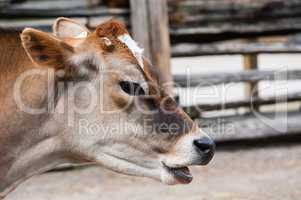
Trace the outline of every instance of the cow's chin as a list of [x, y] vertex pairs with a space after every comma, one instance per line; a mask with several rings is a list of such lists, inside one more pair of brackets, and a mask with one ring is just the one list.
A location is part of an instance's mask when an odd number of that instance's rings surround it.
[[182, 184], [189, 184], [192, 180], [193, 178], [190, 172], [188, 167], [186, 166], [179, 167], [175, 168], [169, 167], [167, 165], [162, 162], [162, 164], [161, 181], [162, 182], [165, 184], [171, 185]]
[[123, 174], [132, 176], [145, 177], [151, 178], [161, 182], [168, 185], [184, 184], [188, 184], [192, 181], [192, 177], [189, 171], [188, 167], [184, 166], [175, 168], [169, 167], [161, 161], [154, 161], [151, 166], [148, 166], [130, 162], [125, 159], [121, 159], [117, 157], [110, 155], [103, 155], [97, 158], [97, 163], [110, 170]]

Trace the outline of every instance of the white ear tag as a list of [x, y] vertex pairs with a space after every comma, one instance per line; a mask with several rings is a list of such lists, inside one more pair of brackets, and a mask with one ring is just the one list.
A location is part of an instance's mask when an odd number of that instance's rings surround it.
[[88, 36], [88, 33], [85, 31], [82, 32], [78, 35], [74, 37], [78, 39], [85, 38]]
[[143, 49], [139, 48], [137, 44], [128, 34], [123, 34], [125, 35], [121, 35], [117, 38], [126, 45], [130, 50], [136, 58], [139, 64], [142, 68], [142, 69], [144, 68], [142, 55], [143, 53]]

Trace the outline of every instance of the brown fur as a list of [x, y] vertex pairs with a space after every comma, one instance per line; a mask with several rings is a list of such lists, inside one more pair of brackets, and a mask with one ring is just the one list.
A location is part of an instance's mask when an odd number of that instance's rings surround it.
[[[19, 37], [19, 31], [9, 30], [0, 30], [0, 42], [1, 46], [0, 51], [0, 103], [0, 125], [2, 124], [3, 125], [5, 121], [9, 121], [11, 120], [9, 116], [12, 116], [15, 109], [16, 109], [12, 98], [12, 91], [13, 85], [17, 77], [23, 72], [32, 67], [31, 62], [21, 45], [21, 41]], [[1, 131], [2, 126], [0, 128], [0, 138], [4, 131]]]
[[[108, 168], [125, 174], [151, 177], [169, 184], [179, 183], [162, 164], [157, 158], [163, 156], [168, 166], [173, 167], [200, 164], [201, 158], [193, 145], [193, 140], [200, 139], [202, 135], [194, 125], [192, 121], [168, 94], [159, 86], [160, 73], [144, 58], [144, 69], [139, 66], [138, 61], [126, 45], [119, 41], [118, 36], [128, 33], [123, 24], [115, 20], [111, 20], [98, 26], [96, 30], [86, 37], [73, 40], [68, 37], [69, 32], [73, 36], [67, 26], [73, 20], [66, 20], [61, 32], [64, 38], [37, 30], [28, 28], [23, 31], [20, 40], [18, 32], [4, 32], [0, 38], [2, 49], [0, 53], [0, 177], [0, 200], [2, 190], [11, 190], [19, 183], [33, 175], [52, 168], [58, 164], [75, 161], [91, 161], [100, 163]], [[50, 111], [42, 114], [30, 114], [19, 109], [14, 101], [13, 90], [17, 78], [24, 72], [34, 68], [45, 72], [59, 70], [68, 74], [68, 70], [77, 70], [78, 74], [70, 73], [72, 84], [69, 84], [59, 92], [57, 90], [47, 93], [48, 77], [39, 75], [28, 78], [23, 82], [21, 90], [26, 105], [40, 108], [49, 105], [48, 99], [54, 104]], [[88, 84], [93, 84], [97, 89], [94, 95], [103, 97], [103, 101], [97, 103], [96, 107], [87, 114], [73, 113], [74, 126], [68, 124], [69, 111], [74, 111], [74, 103], [84, 106], [89, 102], [89, 98], [84, 88], [78, 90], [76, 94], [70, 93], [79, 83]], [[104, 131], [96, 131], [91, 135], [84, 135], [79, 126], [80, 119], [85, 119], [92, 123], [109, 128], [113, 125], [117, 125], [121, 122], [131, 125], [137, 125], [138, 130], [121, 130], [116, 134], [110, 134]], [[149, 95], [133, 95], [121, 89], [120, 82], [124, 80], [123, 73], [142, 83], [148, 83]], [[134, 106], [121, 112], [113, 112], [127, 103], [131, 103], [131, 98], [135, 98], [145, 111], [158, 111], [153, 114], [143, 112]], [[105, 152], [101, 153], [103, 148], [121, 155], [109, 155], [133, 164], [122, 164], [114, 159], [109, 162]], [[99, 70], [103, 63], [109, 69], [117, 70], [117, 75], [103, 73]], [[179, 126], [175, 133], [159, 126], [163, 124], [170, 125], [175, 124]], [[51, 84], [56, 86], [58, 78], [57, 73]], [[144, 122], [149, 123], [154, 129], [144, 128]], [[87, 80], [75, 75], [89, 74]], [[101, 112], [103, 106], [105, 110], [114, 113], [109, 115]], [[85, 29], [75, 29], [75, 35]], [[104, 87], [99, 87], [98, 82], [105, 82]], [[57, 99], [52, 102], [48, 95]], [[123, 152], [119, 152], [121, 146]], [[145, 130], [147, 134], [142, 134]], [[4, 191], [5, 196], [8, 191]], [[165, 175], [161, 175], [163, 171]]]
[[[0, 34], [1, 49], [0, 52], [0, 123], [0, 166], [7, 166], [7, 168], [1, 168], [0, 173], [0, 179], [3, 178], [10, 164], [14, 162], [15, 156], [21, 153], [16, 151], [14, 147], [21, 145], [24, 141], [31, 129], [38, 124], [40, 124], [45, 118], [38, 116], [32, 116], [22, 112], [18, 108], [14, 100], [13, 91], [14, 84], [19, 75], [26, 71], [34, 68], [35, 67], [27, 55], [23, 47], [19, 36], [20, 32], [18, 31], [8, 30], [4, 31], [2, 30]], [[40, 105], [44, 103], [43, 100], [45, 93], [45, 77], [30, 77], [24, 82], [24, 86], [22, 88], [22, 97], [25, 102], [30, 102], [30, 105]], [[5, 184], [0, 181], [0, 185]]]
[[104, 37], [115, 38], [121, 35], [125, 34], [129, 34], [125, 27], [125, 25], [121, 22], [117, 20], [113, 19], [110, 20], [97, 26], [96, 31], [97, 35], [100, 37]]

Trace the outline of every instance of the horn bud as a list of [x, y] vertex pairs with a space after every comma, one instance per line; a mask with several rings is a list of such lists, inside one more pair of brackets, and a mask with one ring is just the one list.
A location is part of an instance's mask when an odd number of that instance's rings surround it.
[[107, 37], [102, 37], [101, 39], [101, 43], [104, 50], [109, 51], [113, 51], [114, 47], [111, 40]]
[[106, 37], [101, 38], [103, 39], [105, 45], [109, 47], [110, 45], [111, 47], [112, 43], [110, 39]]

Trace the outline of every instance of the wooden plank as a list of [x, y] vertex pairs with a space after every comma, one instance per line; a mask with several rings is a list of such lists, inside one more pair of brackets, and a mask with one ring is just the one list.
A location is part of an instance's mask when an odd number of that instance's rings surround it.
[[280, 103], [292, 102], [301, 101], [301, 93], [292, 93], [294, 94], [282, 95], [284, 96], [270, 97], [255, 97], [244, 100], [228, 102], [218, 103], [208, 103], [196, 105], [182, 107], [187, 114], [194, 119], [200, 117], [201, 113], [201, 112], [208, 111], [213, 111], [229, 109], [236, 109], [242, 107], [250, 108], [252, 109], [264, 105], [268, 105]]
[[[17, 30], [21, 30], [25, 28], [26, 27], [30, 27], [46, 31], [50, 32], [51, 30], [52, 32], [52, 26], [56, 18], [51, 18], [35, 19], [31, 19], [23, 18], [21, 19], [14, 19], [6, 20], [0, 19], [0, 27], [3, 28], [12, 28]], [[83, 24], [87, 24], [87, 18], [82, 17], [79, 17], [75, 18], [71, 18]]]
[[6, 8], [9, 4], [9, 0], [1, 0], [0, 3], [0, 9], [2, 9]]
[[181, 1], [171, 0], [169, 2], [169, 6], [172, 7], [180, 7], [184, 9], [196, 9], [199, 11], [207, 12], [220, 11], [229, 11], [231, 10], [236, 11], [240, 11], [243, 9], [254, 9], [258, 10], [275, 9], [280, 9], [284, 7], [295, 7], [299, 5], [300, 5], [300, 1], [296, 0], [277, 1], [273, 0], [242, 0], [244, 1], [236, 0], [209, 0], [211, 1], [205, 0], [185, 0]]
[[146, 55], [151, 61], [159, 70], [160, 75], [160, 84], [165, 88], [168, 93], [172, 94], [172, 77], [170, 67], [170, 47], [169, 32], [167, 4], [166, 0], [159, 0], [155, 1], [151, 0], [131, 0], [131, 9], [132, 17], [131, 15], [132, 32], [136, 40], [142, 45], [146, 52]]
[[0, 18], [4, 19], [21, 18], [41, 18], [58, 17], [62, 16], [67, 17], [79, 17], [100, 16], [127, 16], [129, 13], [128, 9], [102, 7], [98, 6], [98, 7], [88, 8], [84, 8], [62, 9], [29, 9], [31, 8], [25, 9], [17, 9], [11, 8], [0, 10]]
[[172, 56], [175, 57], [201, 56], [204, 55], [222, 55], [245, 54], [250, 54], [271, 53], [301, 53], [301, 44], [296, 42], [294, 43], [285, 43], [281, 42], [269, 43], [263, 43], [259, 42], [253, 43], [248, 43], [226, 42], [215, 42], [217, 43], [201, 44], [182, 44], [172, 45]]
[[149, 34], [150, 30], [148, 15], [148, 7], [147, 0], [130, 0], [131, 16], [132, 32], [133, 38], [137, 41], [139, 45], [143, 47], [145, 55], [148, 59], [152, 59], [151, 52], [151, 39]]
[[[11, 2], [9, 7], [13, 9], [24, 10], [30, 9], [41, 10], [47, 10], [51, 9], [54, 10], [63, 10], [68, 9], [79, 8], [88, 7], [90, 3], [91, 2], [89, 2], [85, 0], [72, 0], [72, 3], [70, 3], [70, 0], [18, 0], [17, 4], [16, 1], [12, 2], [12, 0], [8, 0]], [[97, 6], [97, 4], [94, 0], [93, 6]]]
[[[40, 18], [42, 19], [36, 18], [23, 18], [19, 19], [15, 18], [16, 19], [9, 19], [11, 20], [4, 19], [0, 19], [0, 27], [3, 28], [11, 28], [15, 29], [20, 30], [24, 29], [26, 27], [30, 27], [35, 28], [46, 31], [52, 31], [52, 26], [56, 18]], [[93, 29], [98, 25], [103, 22], [112, 18], [112, 16], [100, 16], [96, 17], [70, 17], [73, 19], [87, 26], [88, 28]], [[128, 17], [122, 16], [124, 17], [115, 17], [115, 19], [117, 19], [121, 21], [126, 25], [128, 29], [130, 29], [129, 24]]]
[[242, 82], [256, 82], [266, 80], [264, 81], [283, 80], [301, 80], [301, 70], [278, 71], [264, 71], [254, 70], [250, 70], [246, 71], [231, 73], [209, 74], [194, 74], [189, 76], [185, 75], [174, 75], [173, 79], [175, 83], [175, 87], [203, 87], [221, 84], [235, 83]]
[[165, 89], [167, 93], [172, 94], [172, 88], [173, 88], [171, 71], [170, 66], [170, 57], [171, 53], [170, 46], [169, 25], [168, 18], [168, 13], [167, 0], [159, 0], [155, 1], [151, 0], [147, 0], [149, 7], [149, 20], [150, 24], [151, 52], [153, 64], [159, 68], [159, 73], [161, 74], [160, 79], [160, 83]]
[[130, 3], [129, 1], [131, 0], [102, 0], [103, 3], [107, 6], [111, 8], [128, 8]]
[[238, 24], [238, 23], [247, 25], [246, 23], [248, 22], [253, 24], [259, 21], [264, 21], [267, 23], [272, 22], [278, 19], [293, 19], [301, 17], [301, 13], [300, 6], [296, 8], [274, 11], [272, 12], [267, 12], [261, 15], [250, 15], [246, 13], [241, 14], [239, 13], [222, 13], [224, 12], [218, 13], [205, 13], [200, 11], [195, 13], [191, 12], [171, 12], [169, 16], [171, 21], [170, 23], [171, 27], [175, 28], [186, 27], [186, 28], [193, 27], [198, 27], [202, 25], [206, 26], [212, 25], [216, 25], [224, 23], [234, 24]]
[[201, 0], [197, 1], [181, 1], [176, 3], [174, 7], [172, 3], [170, 5], [170, 23], [172, 28], [170, 32], [172, 36], [171, 39], [172, 43], [185, 42], [206, 42], [229, 39], [236, 38], [243, 38], [256, 37], [264, 35], [287, 34], [300, 32], [301, 18], [301, 2], [296, 0], [280, 1], [267, 0], [255, 2], [251, 1], [229, 1], [225, 0], [221, 1], [206, 1]]
[[301, 122], [300, 124], [301, 113], [299, 110], [298, 112], [280, 113], [258, 113], [258, 115], [251, 114], [234, 116], [223, 117], [213, 118], [201, 118], [197, 120], [197, 122], [204, 132], [208, 133], [211, 137], [217, 141], [235, 140], [242, 139], [247, 139], [264, 138], [274, 136], [281, 136], [292, 134], [301, 134]]
[[170, 14], [173, 15], [173, 14], [177, 15], [182, 14], [183, 17], [176, 22], [180, 23], [182, 25], [189, 22], [189, 20], [193, 20], [205, 23], [232, 21], [238, 22], [238, 21], [247, 21], [252, 22], [258, 20], [269, 20], [277, 18], [289, 17], [293, 17], [300, 16], [300, 12], [301, 2], [293, 0], [281, 1], [276, 2], [273, 0], [269, 0], [257, 2], [236, 1], [228, 2], [224, 0], [222, 1], [204, 1], [201, 0], [197, 1], [185, 1], [179, 2], [175, 4], [170, 3]]
[[171, 37], [171, 41], [173, 44], [182, 43], [202, 43], [238, 38], [250, 38], [262, 36], [273, 35], [285, 35], [297, 33], [301, 33], [301, 17], [296, 18], [284, 18], [267, 21], [259, 20], [252, 22], [247, 21], [243, 23], [236, 23], [231, 21], [227, 22], [217, 23], [202, 24], [196, 27], [185, 27], [171, 28], [170, 31]]

